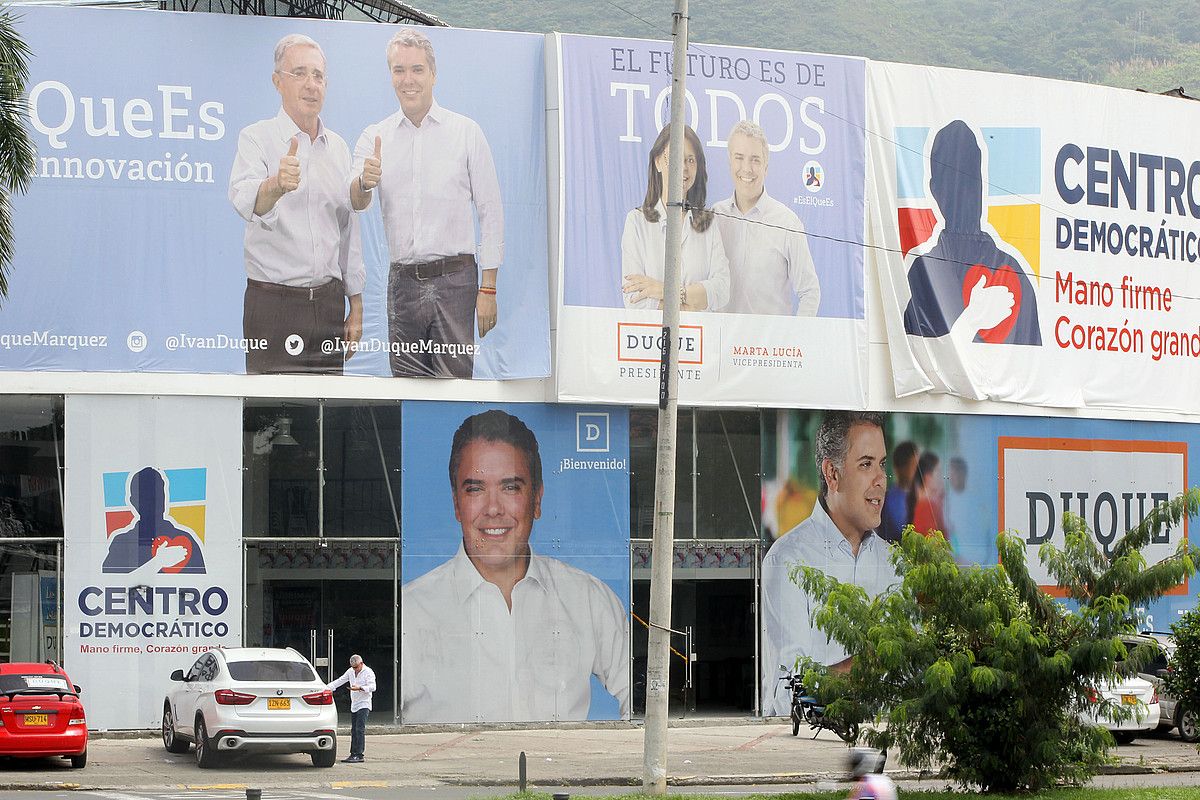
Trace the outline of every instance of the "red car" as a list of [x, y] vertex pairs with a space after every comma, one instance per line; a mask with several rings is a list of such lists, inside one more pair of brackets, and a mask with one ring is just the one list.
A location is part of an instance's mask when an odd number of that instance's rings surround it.
[[63, 669], [53, 662], [40, 663], [14, 663], [0, 664], [0, 756], [31, 758], [58, 756], [69, 758], [73, 768], [83, 768], [87, 760], [88, 733], [84, 709], [78, 695], [79, 687], [73, 684]]

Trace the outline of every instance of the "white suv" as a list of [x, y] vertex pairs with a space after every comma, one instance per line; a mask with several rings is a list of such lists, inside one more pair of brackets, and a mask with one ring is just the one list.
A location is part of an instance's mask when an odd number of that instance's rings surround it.
[[314, 766], [330, 767], [335, 763], [337, 712], [332, 696], [307, 660], [293, 648], [219, 648], [203, 653], [186, 673], [178, 669], [169, 676], [175, 684], [165, 698], [162, 722], [163, 744], [170, 753], [185, 753], [194, 742], [197, 763], [202, 769], [214, 766], [223, 754], [236, 752], [283, 753], [309, 752]]

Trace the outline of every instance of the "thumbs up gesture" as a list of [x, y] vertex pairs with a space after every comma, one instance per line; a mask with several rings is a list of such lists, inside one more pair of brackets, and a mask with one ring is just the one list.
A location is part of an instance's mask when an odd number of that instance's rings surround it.
[[285, 193], [296, 190], [299, 186], [301, 175], [300, 161], [297, 156], [298, 144], [298, 137], [293, 137], [286, 155], [280, 159], [277, 180], [280, 190]]
[[374, 143], [374, 152], [364, 160], [363, 169], [360, 178], [360, 188], [364, 191], [371, 191], [380, 183], [382, 166], [381, 165], [381, 138], [376, 135]]

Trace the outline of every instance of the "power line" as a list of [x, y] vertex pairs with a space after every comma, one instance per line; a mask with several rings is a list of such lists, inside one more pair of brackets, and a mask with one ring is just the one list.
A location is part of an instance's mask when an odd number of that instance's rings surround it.
[[[960, 169], [957, 164], [940, 160], [906, 145], [892, 138], [823, 108], [821, 113], [851, 128], [859, 130], [865, 135], [891, 145], [900, 150], [917, 155], [928, 162], [931, 170], [934, 166], [974, 180], [983, 176]], [[904, 250], [807, 231], [795, 230], [757, 220], [737, 218], [744, 222], [761, 225], [836, 243], [861, 247], [906, 258]], [[1025, 203], [1061, 216], [1074, 217], [1070, 212], [1044, 203], [1039, 199], [1009, 189], [990, 180], [990, 176], [982, 182], [984, 186], [1014, 198], [1025, 201]], [[657, 25], [630, 11], [612, 0], [605, 0], [608, 4], [669, 38], [670, 34]], [[775, 84], [770, 84], [760, 78], [752, 79], [771, 87], [772, 91], [787, 96], [804, 104], [805, 99]], [[931, 261], [940, 261], [958, 266], [974, 266], [961, 261], [923, 254], [922, 258]], [[713, 58], [718, 54], [689, 41], [688, 49]], [[1172, 298], [1196, 300], [1200, 297], [1176, 293], [1172, 290]], [[711, 209], [707, 209], [716, 215], [729, 216]], [[868, 59], [862, 59], [865, 67]], [[851, 58], [855, 57], [838, 56], [838, 58]]]

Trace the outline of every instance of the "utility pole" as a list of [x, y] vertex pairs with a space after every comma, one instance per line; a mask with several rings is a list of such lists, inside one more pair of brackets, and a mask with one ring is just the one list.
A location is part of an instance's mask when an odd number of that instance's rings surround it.
[[674, 37], [668, 175], [666, 191], [666, 245], [664, 266], [658, 430], [651, 574], [650, 618], [648, 636], [643, 793], [657, 795], [666, 795], [667, 722], [668, 718], [675, 490], [675, 476], [678, 379], [678, 347], [680, 304], [680, 247], [685, 216], [683, 189], [684, 123], [688, 1], [675, 0], [672, 33]]

